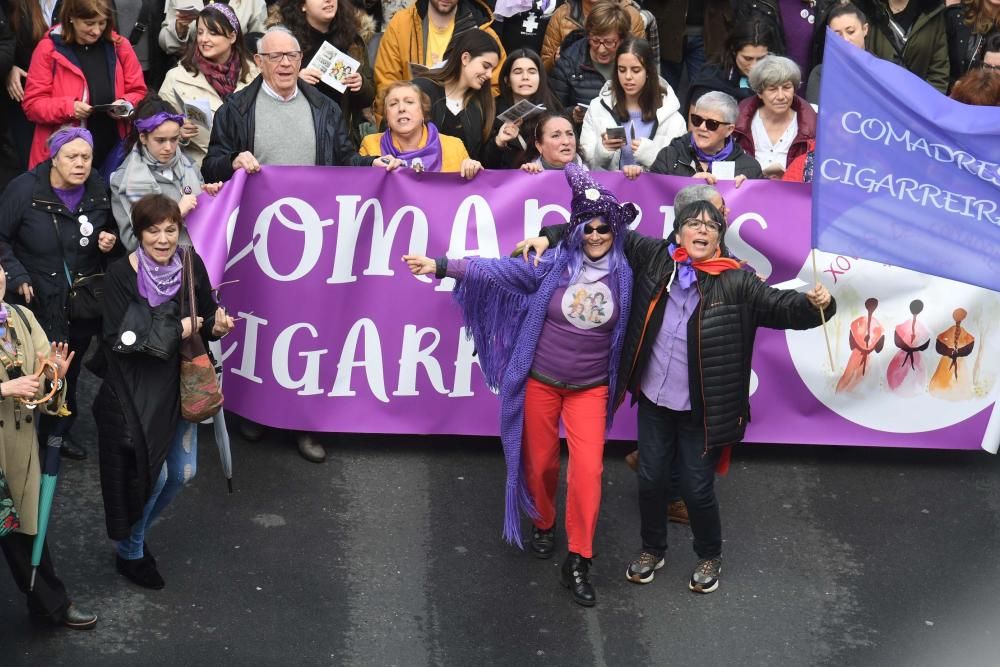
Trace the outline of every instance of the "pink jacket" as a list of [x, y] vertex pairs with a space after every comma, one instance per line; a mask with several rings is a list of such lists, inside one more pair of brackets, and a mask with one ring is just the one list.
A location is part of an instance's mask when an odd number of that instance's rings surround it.
[[[29, 160], [29, 169], [49, 157], [46, 142], [51, 133], [66, 124], [81, 125], [74, 115], [74, 101], [90, 102], [88, 84], [80, 68], [75, 64], [70, 47], [63, 41], [60, 25], [50, 30], [35, 48], [29, 68], [22, 105], [26, 118], [36, 125]], [[124, 99], [136, 106], [145, 95], [147, 90], [140, 63], [130, 43], [113, 31], [111, 40], [116, 58], [114, 70], [114, 93], [116, 99]], [[120, 137], [126, 138], [131, 123], [127, 120], [119, 120], [118, 125]]]

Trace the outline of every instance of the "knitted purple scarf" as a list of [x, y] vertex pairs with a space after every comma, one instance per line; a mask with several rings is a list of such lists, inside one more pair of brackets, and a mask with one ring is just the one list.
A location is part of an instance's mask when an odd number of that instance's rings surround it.
[[[524, 418], [525, 387], [551, 299], [570, 261], [571, 253], [560, 248], [550, 262], [544, 260], [537, 266], [520, 258], [472, 259], [467, 263], [465, 275], [454, 292], [454, 298], [461, 307], [468, 333], [476, 341], [477, 355], [488, 386], [499, 393], [501, 401], [500, 429], [507, 469], [503, 539], [522, 548], [519, 509], [533, 518], [537, 517], [535, 506], [521, 473], [521, 452]], [[629, 317], [632, 288], [632, 271], [626, 263], [621, 263], [616, 273], [620, 314], [613, 333], [609, 361], [609, 385], [608, 428], [612, 421], [619, 360]]]
[[411, 151], [402, 151], [396, 147], [392, 139], [392, 134], [390, 129], [383, 133], [380, 143], [381, 154], [395, 157], [402, 160], [407, 167], [414, 167], [414, 163], [421, 164], [424, 171], [431, 172], [440, 172], [442, 164], [442, 148], [438, 130], [433, 123], [428, 122], [425, 127], [426, 140], [423, 146]]

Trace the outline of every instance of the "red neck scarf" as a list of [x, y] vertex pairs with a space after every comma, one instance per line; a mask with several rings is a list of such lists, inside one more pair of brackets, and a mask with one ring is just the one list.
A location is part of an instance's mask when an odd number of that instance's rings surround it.
[[718, 275], [729, 270], [740, 269], [742, 265], [739, 261], [729, 258], [720, 257], [721, 252], [718, 249], [715, 257], [709, 259], [698, 261], [691, 261], [687, 251], [684, 247], [677, 247], [672, 254], [672, 258], [679, 263], [690, 262], [692, 267], [711, 275]]
[[234, 48], [228, 60], [224, 63], [215, 63], [205, 59], [197, 48], [195, 48], [194, 57], [198, 68], [223, 101], [235, 91], [242, 65], [239, 55]]

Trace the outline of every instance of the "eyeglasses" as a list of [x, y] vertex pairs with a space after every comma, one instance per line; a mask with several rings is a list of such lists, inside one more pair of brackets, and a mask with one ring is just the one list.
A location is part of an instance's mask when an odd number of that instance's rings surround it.
[[980, 68], [989, 71], [1000, 72], [1000, 65], [989, 64], [982, 61], [979, 65]]
[[697, 218], [691, 218], [684, 221], [681, 226], [695, 231], [699, 231], [703, 230], [712, 231], [716, 233], [720, 233], [722, 228], [716, 221], [707, 221]]
[[595, 233], [602, 235], [608, 234], [612, 231], [610, 225], [606, 224], [602, 224], [595, 226], [591, 226], [589, 225], [584, 227], [584, 235], [589, 235]]
[[302, 51], [290, 51], [288, 52], [281, 52], [259, 53], [261, 57], [271, 63], [278, 63], [287, 58], [288, 62], [293, 64], [300, 61], [302, 57]]
[[712, 119], [708, 119], [694, 113], [690, 114], [690, 121], [693, 127], [701, 127], [703, 123], [707, 130], [714, 132], [719, 129], [720, 126], [727, 125], [732, 125], [732, 123], [725, 122]]
[[590, 45], [596, 48], [603, 47], [609, 49], [616, 49], [622, 40], [615, 38], [606, 38], [590, 37], [589, 40]]

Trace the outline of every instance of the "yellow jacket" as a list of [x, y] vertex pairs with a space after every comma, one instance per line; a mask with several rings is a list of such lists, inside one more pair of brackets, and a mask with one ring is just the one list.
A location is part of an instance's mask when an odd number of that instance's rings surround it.
[[[439, 134], [442, 151], [442, 166], [440, 172], [445, 173], [456, 172], [460, 171], [462, 161], [469, 156], [464, 144], [457, 138], [449, 135]], [[365, 136], [361, 143], [359, 152], [363, 156], [382, 156], [380, 144], [384, 133], [377, 133]], [[426, 145], [427, 131], [425, 127], [421, 141], [420, 148]]]
[[[381, 123], [381, 101], [384, 88], [394, 81], [411, 80], [410, 63], [422, 63], [424, 57], [423, 22], [427, 14], [428, 0], [417, 0], [413, 4], [395, 14], [387, 26], [380, 42], [374, 67], [376, 88], [375, 110], [377, 121]], [[479, 27], [496, 40], [500, 50], [500, 59], [493, 73], [493, 96], [499, 95], [499, 76], [506, 54], [498, 35], [490, 28], [493, 22], [493, 14], [484, 0], [460, 0], [456, 14], [456, 21], [470, 14], [478, 16]]]

